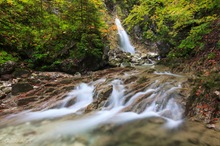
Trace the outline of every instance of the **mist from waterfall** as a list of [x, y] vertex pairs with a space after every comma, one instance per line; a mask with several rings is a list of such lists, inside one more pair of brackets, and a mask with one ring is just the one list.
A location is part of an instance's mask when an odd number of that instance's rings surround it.
[[124, 29], [119, 19], [117, 17], [115, 20], [115, 23], [117, 27], [119, 38], [120, 45], [120, 49], [125, 52], [128, 52], [132, 54], [135, 54], [135, 50], [133, 46], [131, 45], [128, 35]]

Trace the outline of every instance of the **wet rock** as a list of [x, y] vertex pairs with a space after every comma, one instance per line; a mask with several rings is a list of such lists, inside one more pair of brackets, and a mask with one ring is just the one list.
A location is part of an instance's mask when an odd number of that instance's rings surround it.
[[78, 142], [76, 142], [72, 145], [75, 146], [85, 146], [85, 144]]
[[130, 76], [129, 78], [125, 79], [124, 83], [127, 84], [135, 81], [139, 78], [135, 76]]
[[27, 92], [33, 89], [33, 86], [31, 84], [27, 83], [16, 83], [18, 84], [14, 84], [12, 87], [12, 95], [17, 95], [24, 92]]
[[9, 74], [13, 72], [16, 66], [16, 63], [12, 61], [9, 61], [5, 63], [0, 65], [0, 75], [7, 74]]
[[140, 65], [147, 64], [151, 64], [156, 62], [152, 60], [153, 57], [155, 61], [155, 57], [159, 56], [157, 55], [159, 54], [151, 52], [148, 54], [143, 53], [139, 52], [136, 52], [136, 53], [132, 55], [129, 53], [124, 52], [120, 51], [118, 51], [115, 49], [116, 50], [111, 50], [109, 53], [109, 63], [110, 65], [115, 67], [122, 66], [122, 67], [127, 66]]
[[166, 121], [163, 119], [159, 117], [153, 117], [149, 119], [149, 122], [157, 124], [164, 124]]
[[170, 118], [172, 119], [173, 117], [172, 112], [168, 110], [165, 111], [160, 114], [165, 117]]
[[210, 129], [214, 129], [215, 127], [215, 125], [213, 124], [206, 124], [206, 128]]
[[37, 97], [30, 97], [28, 98], [22, 98], [18, 100], [17, 105], [19, 106], [26, 105], [31, 102], [36, 101]]
[[131, 63], [127, 62], [123, 62], [119, 65], [122, 67], [130, 67], [131, 65]]

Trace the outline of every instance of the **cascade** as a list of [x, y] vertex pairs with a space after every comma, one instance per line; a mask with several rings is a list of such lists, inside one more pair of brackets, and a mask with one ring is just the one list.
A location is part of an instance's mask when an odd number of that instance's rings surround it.
[[[66, 121], [59, 123], [59, 126], [54, 126], [53, 130], [46, 133], [43, 137], [54, 137], [54, 133], [64, 134], [76, 134], [85, 131], [97, 128], [98, 126], [106, 124], [111, 123], [119, 124], [135, 120], [150, 117], [159, 117], [165, 120], [166, 122], [164, 126], [168, 128], [174, 128], [183, 122], [182, 115], [184, 111], [182, 107], [176, 102], [174, 95], [181, 87], [180, 85], [170, 87], [170, 82], [161, 83], [157, 80], [144, 90], [137, 92], [132, 95], [126, 94], [126, 89], [124, 84], [122, 80], [116, 79], [108, 83], [104, 78], [99, 80], [95, 81], [88, 84], [84, 83], [79, 84], [76, 88], [69, 93], [64, 99], [60, 101], [61, 106], [51, 109], [47, 109], [40, 111], [35, 112], [27, 111], [18, 114], [11, 117], [17, 119], [17, 122], [23, 122], [40, 120], [45, 119], [51, 119], [56, 118], [75, 113], [86, 108], [90, 104], [94, 101], [94, 97], [95, 95], [94, 91], [97, 84], [102, 85], [108, 84], [112, 86], [112, 92], [106, 102], [108, 103], [107, 107], [102, 107], [88, 116], [73, 120]], [[139, 105], [142, 101], [146, 106], [141, 112], [136, 112], [136, 110], [142, 108], [138, 106], [134, 107], [135, 105]], [[79, 113], [77, 114], [83, 114], [83, 112]]]
[[135, 50], [133, 46], [131, 45], [128, 35], [121, 24], [120, 20], [117, 18], [115, 19], [115, 23], [117, 27], [119, 37], [120, 45], [120, 49], [125, 52], [128, 52], [132, 54], [135, 54]]
[[[66, 96], [61, 102], [61, 107], [59, 108], [50, 109], [46, 109], [42, 111], [25, 111], [20, 113], [16, 115], [9, 116], [9, 118], [19, 117], [19, 118], [15, 120], [18, 122], [22, 122], [38, 120], [45, 119], [51, 119], [64, 116], [66, 115], [75, 113], [81, 110], [86, 108], [89, 104], [93, 102], [93, 94], [94, 86], [83, 83], [82, 83], [79, 85]], [[68, 103], [72, 100], [74, 100], [74, 104], [68, 106]]]

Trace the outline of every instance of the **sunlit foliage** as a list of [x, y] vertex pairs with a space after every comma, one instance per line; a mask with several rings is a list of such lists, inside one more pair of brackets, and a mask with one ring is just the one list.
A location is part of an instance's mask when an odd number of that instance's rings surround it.
[[131, 31], [137, 24], [142, 28], [143, 32], [142, 36], [146, 39], [150, 40], [155, 42], [160, 41], [167, 43], [174, 49], [170, 52], [169, 56], [176, 57], [181, 56], [185, 56], [190, 54], [197, 45], [201, 49], [203, 46], [201, 40], [203, 35], [209, 33], [210, 31], [209, 27], [211, 23], [219, 17], [219, 10], [220, 6], [218, 0], [165, 0], [140, 0], [140, 4], [133, 7], [132, 11], [126, 19], [125, 23]]

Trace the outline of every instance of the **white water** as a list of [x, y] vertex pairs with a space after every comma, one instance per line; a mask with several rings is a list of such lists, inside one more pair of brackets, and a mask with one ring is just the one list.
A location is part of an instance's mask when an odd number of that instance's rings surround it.
[[[45, 119], [51, 119], [64, 116], [70, 114], [72, 114], [84, 109], [90, 104], [93, 102], [93, 93], [94, 87], [95, 86], [82, 83], [79, 85], [64, 98], [61, 102], [61, 107], [59, 108], [51, 109], [47, 109], [43, 111], [39, 111], [33, 112], [29, 111], [25, 111], [18, 114], [9, 116], [8, 118], [10, 119], [11, 118], [18, 117], [17, 122], [22, 122], [38, 120]], [[68, 106], [68, 104], [71, 100], [75, 100], [74, 103], [74, 104]]]
[[131, 44], [128, 36], [126, 32], [122, 26], [120, 21], [117, 17], [115, 20], [116, 27], [117, 26], [119, 38], [120, 44], [120, 49], [125, 52], [128, 52], [132, 54], [135, 54], [135, 50], [133, 46]]
[[[175, 85], [170, 82], [161, 83], [157, 80], [145, 89], [141, 91], [134, 93], [126, 93], [128, 87], [124, 85], [122, 80], [118, 79], [109, 82], [105, 79], [101, 79], [87, 84], [85, 83], [81, 83], [67, 95], [64, 99], [60, 101], [59, 107], [52, 109], [47, 109], [40, 111], [35, 112], [27, 111], [21, 113], [16, 115], [10, 116], [16, 119], [18, 123], [46, 119], [51, 119], [66, 116], [64, 115], [74, 114], [81, 115], [81, 117], [74, 120], [67, 120], [58, 122], [51, 123], [46, 131], [48, 131], [37, 138], [37, 143], [44, 140], [48, 138], [55, 138], [61, 135], [73, 135], [88, 131], [97, 128], [102, 125], [109, 124], [122, 124], [126, 122], [152, 117], [157, 117], [162, 118], [165, 122], [163, 127], [168, 128], [174, 128], [179, 126], [183, 121], [182, 115], [184, 112], [183, 108], [176, 102], [176, 98], [178, 98], [178, 90], [181, 89], [181, 85], [175, 84]], [[105, 87], [107, 86], [112, 86], [112, 93], [111, 93], [103, 106], [98, 109], [95, 109], [96, 111], [90, 113], [86, 116], [84, 112], [88, 105], [92, 103], [97, 97], [100, 92], [96, 89], [103, 89], [99, 87]], [[144, 107], [137, 105], [145, 105]], [[178, 76], [174, 74], [173, 75]]]

